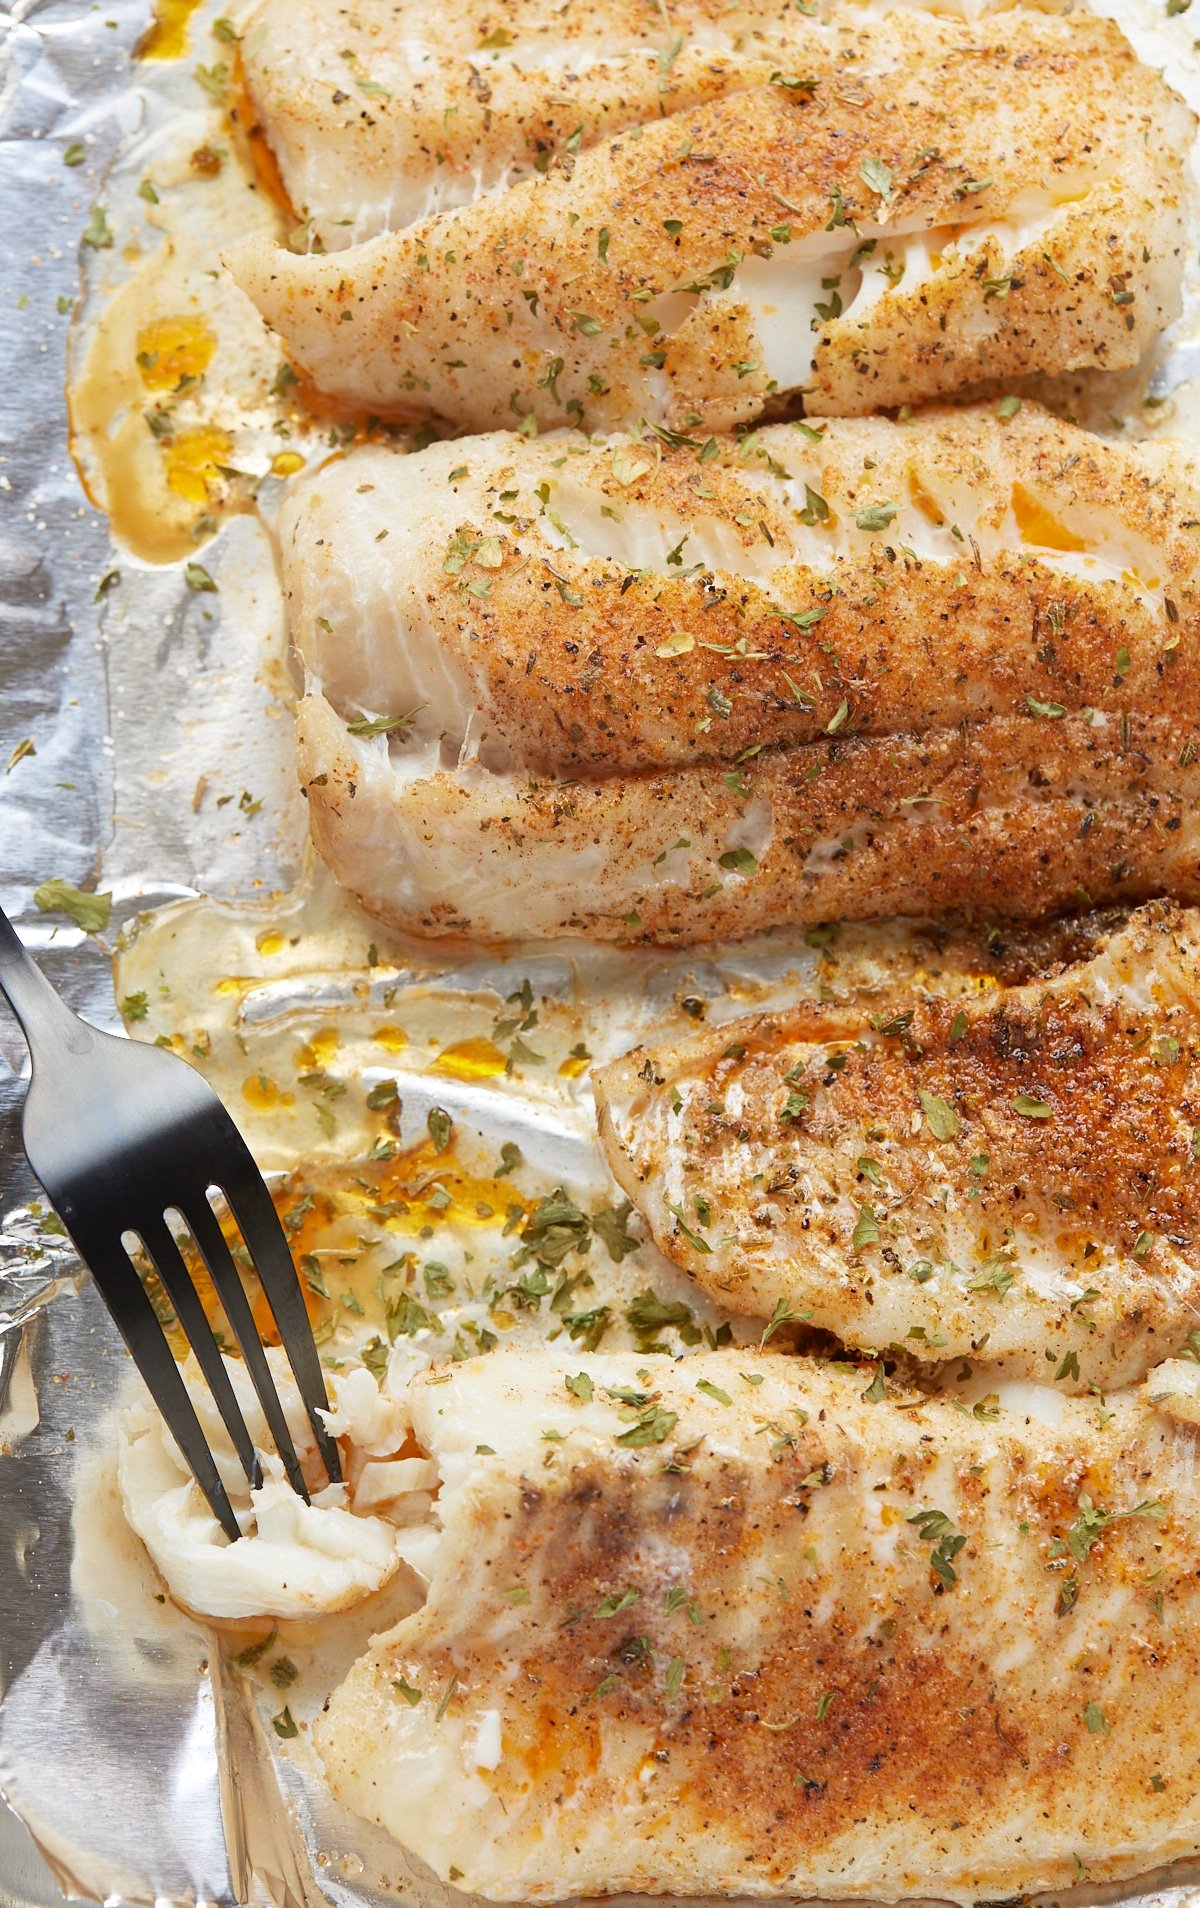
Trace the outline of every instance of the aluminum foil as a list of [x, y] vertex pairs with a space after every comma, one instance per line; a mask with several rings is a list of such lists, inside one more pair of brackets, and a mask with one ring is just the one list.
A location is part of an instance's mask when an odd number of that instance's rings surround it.
[[[205, 1632], [150, 1597], [148, 1610], [130, 1607], [108, 1568], [77, 1585], [76, 1462], [126, 1376], [127, 1361], [102, 1307], [70, 1256], [27, 1207], [37, 1194], [19, 1151], [19, 1108], [29, 1064], [14, 1024], [0, 1018], [0, 1200], [9, 1211], [0, 1270], [0, 1677], [5, 1723], [0, 1784], [32, 1829], [41, 1861], [14, 1819], [0, 1811], [0, 1901], [42, 1905], [66, 1893], [133, 1902], [304, 1898], [306, 1887], [286, 1839], [249, 1850], [225, 1836], [218, 1737], [225, 1726], [218, 1691], [196, 1671], [210, 1651]], [[98, 1025], [119, 1029], [107, 950], [33, 908], [32, 888], [50, 873], [92, 887], [114, 842], [118, 778], [112, 720], [124, 673], [113, 669], [96, 586], [113, 564], [106, 520], [86, 502], [67, 447], [67, 333], [80, 289], [80, 239], [101, 178], [142, 121], [131, 83], [131, 51], [147, 23], [145, 7], [120, 0], [101, 11], [53, 0], [7, 10], [0, 23], [0, 157], [6, 375], [0, 393], [0, 754], [4, 762], [28, 738], [36, 748], [0, 779], [0, 899], [71, 1004]], [[191, 887], [180, 858], [160, 841], [117, 882], [118, 914], [133, 900], [151, 903]], [[187, 617], [179, 578], [146, 577], [168, 617]], [[136, 662], [155, 675], [168, 665], [161, 628]], [[66, 166], [63, 152], [83, 143], [86, 163]]]
[[[147, 220], [143, 180], [187, 173], [186, 153], [212, 136], [214, 106], [194, 77], [197, 61], [213, 61], [210, 4], [193, 15], [189, 58], [154, 70], [131, 63], [147, 14], [134, 0], [19, 0], [0, 16], [0, 325], [7, 345], [0, 418], [0, 899], [67, 998], [95, 1024], [119, 1029], [110, 956], [120, 930], [131, 930], [116, 989], [148, 1000], [140, 1032], [179, 1044], [221, 1084], [264, 1166], [285, 1169], [302, 1155], [330, 1167], [363, 1143], [353, 1118], [328, 1131], [315, 1100], [285, 1121], [235, 1093], [247, 1062], [267, 1074], [317, 1025], [338, 1025], [344, 1069], [368, 1083], [384, 1070], [361, 1047], [364, 1024], [403, 1016], [412, 1040], [395, 1064], [408, 1138], [436, 1102], [490, 1151], [514, 1139], [542, 1176], [592, 1200], [604, 1192], [585, 1081], [568, 1064], [573, 1042], [602, 1058], [653, 1024], [683, 1025], [699, 1001], [713, 1018], [820, 987], [889, 986], [922, 961], [919, 937], [896, 944], [865, 930], [843, 947], [840, 979], [801, 938], [675, 957], [568, 948], [466, 961], [387, 938], [305, 863], [303, 807], [293, 782], [285, 643], [268, 533], [281, 442], [312, 458], [327, 428], [248, 407], [238, 441], [239, 476], [193, 552], [220, 583], [216, 594], [188, 587], [183, 569], [113, 545], [107, 518], [87, 501], [68, 449], [68, 349], [78, 388], [87, 350], [124, 284], [163, 263], [170, 230]], [[130, 1382], [129, 1363], [100, 1303], [41, 1207], [19, 1151], [19, 1109], [28, 1061], [14, 1025], [0, 1015], [0, 1628], [0, 1791], [25, 1827], [0, 1808], [0, 1908], [49, 1908], [63, 1892], [113, 1903], [375, 1904], [455, 1901], [380, 1833], [333, 1805], [303, 1738], [283, 1755], [269, 1728], [271, 1697], [236, 1661], [239, 1643], [173, 1606], [122, 1521], [110, 1464], [112, 1409]], [[438, 1047], [487, 1036], [506, 997], [528, 977], [542, 1006], [538, 1040], [556, 1065], [474, 1079], [436, 1069]], [[1167, 16], [1158, 0], [1130, 0], [1119, 15], [1141, 50], [1200, 108], [1200, 68], [1186, 14]], [[400, 1586], [390, 1606], [341, 1623], [300, 1651], [299, 1717], [404, 1603]], [[1160, 408], [1139, 422], [1184, 431], [1196, 416], [1195, 288], [1189, 318], [1153, 375]], [[114, 894], [112, 932], [100, 941], [34, 908], [33, 886], [51, 875]], [[646, 1248], [628, 1275], [681, 1294], [713, 1325], [685, 1282]], [[1182, 1908], [1194, 1890], [1178, 1873], [1127, 1899]], [[215, 227], [239, 217], [234, 154], [213, 199]], [[112, 247], [79, 244], [99, 203], [115, 237]], [[127, 517], [130, 497], [118, 484], [108, 501]]]

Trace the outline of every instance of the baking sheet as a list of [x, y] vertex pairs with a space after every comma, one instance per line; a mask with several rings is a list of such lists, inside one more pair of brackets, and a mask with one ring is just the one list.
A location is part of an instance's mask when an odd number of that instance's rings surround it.
[[[285, 1171], [302, 1154], [333, 1174], [371, 1139], [370, 1125], [312, 1089], [281, 1110], [299, 1044], [336, 1025], [335, 1079], [396, 1079], [404, 1110], [398, 1141], [415, 1144], [432, 1106], [444, 1107], [482, 1159], [514, 1139], [530, 1164], [529, 1187], [562, 1182], [594, 1205], [605, 1197], [585, 1082], [570, 1055], [617, 1052], [642, 1030], [865, 981], [883, 991], [928, 957], [929, 947], [859, 932], [833, 948], [809, 937], [776, 937], [768, 948], [629, 956], [574, 947], [475, 959], [404, 944], [373, 925], [305, 862], [303, 807], [292, 777], [288, 671], [269, 538], [280, 451], [322, 456], [328, 428], [247, 400], [239, 414], [238, 478], [189, 550], [167, 549], [126, 468], [110, 467], [127, 544], [114, 552], [106, 519], [84, 497], [67, 447], [66, 358], [72, 324], [77, 410], [98, 325], [130, 280], [204, 273], [203, 233], [244, 216], [246, 182], [231, 154], [219, 178], [188, 174], [188, 152], [222, 137], [220, 115], [194, 68], [216, 58], [209, 27], [221, 8], [176, 6], [191, 47], [179, 61], [132, 67], [145, 8], [35, 0], [0, 15], [0, 310], [7, 349], [0, 415], [0, 898], [69, 1000], [98, 1025], [119, 1027], [107, 947], [32, 907], [33, 886], [52, 875], [114, 893], [112, 934], [130, 929], [116, 992], [146, 998], [137, 1032], [186, 1050], [221, 1086], [264, 1165]], [[65, 1892], [117, 1903], [453, 1901], [389, 1841], [331, 1804], [302, 1737], [283, 1756], [270, 1734], [271, 1694], [235, 1663], [240, 1643], [176, 1610], [124, 1528], [105, 1461], [110, 1413], [130, 1374], [106, 1315], [39, 1207], [19, 1154], [17, 1116], [26, 1057], [14, 1026], [0, 1017], [0, 1784]], [[1189, 17], [1131, 0], [1128, 24], [1140, 49], [1200, 106], [1200, 73]], [[447, 1062], [447, 1047], [488, 1042], [525, 979], [538, 1000], [538, 1062], [480, 1069]], [[255, 358], [261, 388], [274, 347], [226, 306], [206, 308], [222, 344], [206, 402], [238, 409], [238, 365]], [[1196, 351], [1184, 328], [1151, 388], [1165, 403], [1131, 410], [1130, 429], [1192, 429]], [[389, 1611], [377, 1606], [302, 1649], [298, 1718]], [[594, 1264], [599, 1291], [619, 1308], [641, 1283], [687, 1299], [701, 1325], [720, 1327], [683, 1279], [647, 1248], [622, 1267]], [[0, 1828], [0, 1901], [42, 1902], [22, 1844]], [[189, 210], [174, 224], [137, 190], [145, 178], [169, 179]], [[219, 589], [189, 589], [172, 555], [195, 554]], [[1176, 1876], [1138, 1899], [1182, 1908], [1194, 1891]], [[115, 238], [111, 248], [78, 246], [98, 203]], [[503, 1255], [486, 1224], [456, 1238], [455, 1249]], [[382, 1021], [403, 1023], [405, 1044], [381, 1055], [374, 1038]], [[3, 769], [26, 738], [37, 750]], [[262, 1077], [279, 1093], [247, 1092]]]

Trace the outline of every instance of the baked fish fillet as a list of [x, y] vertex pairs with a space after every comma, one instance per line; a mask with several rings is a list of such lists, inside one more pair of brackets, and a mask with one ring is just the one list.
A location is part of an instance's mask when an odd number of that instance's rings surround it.
[[335, 9], [330, 0], [259, 0], [240, 19], [242, 67], [249, 99], [276, 160], [293, 207], [328, 252], [458, 205], [525, 176], [570, 166], [576, 152], [603, 136], [791, 70], [833, 71], [865, 42], [844, 5], [802, 14], [791, 0], [672, 0], [669, 10], [634, 0], [613, 0], [582, 10], [547, 0], [359, 0], [352, 10]]
[[569, 174], [559, 170], [331, 256], [293, 254], [263, 237], [244, 240], [226, 258], [235, 278], [320, 389], [351, 407], [439, 418], [463, 431], [514, 425], [615, 428], [644, 418], [676, 430], [732, 428], [778, 395], [802, 390], [809, 414], [861, 414], [1028, 373], [1133, 365], [1179, 310], [1185, 211], [1184, 158], [1193, 134], [1193, 116], [1107, 22], [1013, 12], [969, 24], [905, 12], [862, 26], [863, 55], [824, 75], [802, 71], [660, 118], [580, 152]]
[[298, 484], [282, 516], [282, 562], [290, 625], [311, 680], [299, 717], [301, 773], [318, 850], [368, 906], [415, 932], [463, 932], [488, 941], [576, 931], [608, 939], [697, 941], [785, 923], [974, 908], [1032, 918], [1075, 903], [1174, 892], [1200, 901], [1196, 560], [1200, 497], [1187, 459], [1155, 448], [1107, 444], [1027, 406], [1007, 422], [982, 408], [929, 415], [904, 426], [876, 419], [768, 428], [743, 441], [491, 437], [438, 445], [407, 459], [381, 447], [358, 450]]
[[[746, 1350], [668, 1359], [503, 1352], [418, 1377], [407, 1394], [417, 1439], [443, 1480], [425, 1542], [402, 1533], [430, 1585], [424, 1608], [375, 1641], [333, 1696], [313, 1735], [335, 1794], [465, 1891], [494, 1900], [547, 1900], [621, 1892], [974, 1901], [1127, 1878], [1200, 1847], [1200, 1595], [1195, 1567], [1196, 1433], [1154, 1403], [1157, 1373], [1139, 1397], [1071, 1402], [1028, 1386], [1023, 1409], [867, 1395], [869, 1375]], [[1162, 1379], [1171, 1406], [1194, 1410], [1195, 1365]]]
[[594, 1076], [600, 1132], [610, 1166], [662, 1249], [721, 1304], [754, 1316], [799, 1315], [861, 1349], [905, 1351], [922, 1360], [975, 1358], [1074, 1389], [1134, 1383], [1200, 1322], [1200, 915], [1158, 903], [1137, 913], [1096, 957], [1040, 983], [1000, 988], [967, 1001], [915, 1000], [911, 1008], [877, 1015], [813, 1006], [736, 1021], [670, 1047], [639, 1047]]

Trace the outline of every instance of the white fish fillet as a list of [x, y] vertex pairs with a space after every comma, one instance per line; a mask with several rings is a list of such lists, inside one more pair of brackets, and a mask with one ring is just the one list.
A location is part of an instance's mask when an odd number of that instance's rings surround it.
[[1153, 1377], [1140, 1398], [1064, 1401], [1028, 1385], [1018, 1407], [972, 1409], [902, 1393], [866, 1400], [867, 1375], [749, 1351], [682, 1360], [537, 1351], [497, 1353], [415, 1379], [406, 1398], [418, 1439], [443, 1479], [418, 1565], [430, 1584], [425, 1607], [375, 1642], [332, 1698], [314, 1733], [334, 1793], [463, 1890], [494, 1900], [548, 1900], [622, 1892], [973, 1901], [1129, 1877], [1200, 1847], [1200, 1729], [1194, 1695], [1200, 1657], [1195, 1430], [1155, 1407]]
[[[799, 11], [791, 0], [673, 0], [668, 10], [635, 0], [606, 0], [583, 9], [555, 0], [359, 0], [350, 12], [323, 0], [261, 0], [242, 12], [240, 53], [248, 95], [298, 217], [308, 222], [314, 242], [329, 252], [472, 200], [481, 193], [565, 163], [602, 136], [790, 70], [829, 69], [852, 52], [866, 7], [834, 5], [820, 19]], [[973, 14], [990, 9], [967, 4], [932, 10]]]
[[1071, 1389], [1131, 1384], [1200, 1325], [1200, 915], [1159, 904], [1141, 911], [1096, 956], [1049, 979], [956, 1002], [919, 1000], [881, 1015], [817, 1006], [739, 1020], [671, 1047], [640, 1047], [594, 1076], [600, 1129], [611, 1170], [645, 1218], [655, 1242], [721, 1304], [762, 1317], [799, 1316], [862, 1349], [904, 1351], [921, 1360], [975, 1359]]
[[983, 409], [931, 414], [903, 427], [878, 420], [767, 428], [740, 444], [500, 436], [431, 447], [413, 458], [366, 448], [298, 484], [281, 521], [282, 559], [291, 630], [311, 677], [300, 715], [301, 776], [320, 853], [368, 906], [416, 932], [463, 932], [490, 941], [576, 931], [611, 939], [700, 940], [782, 923], [975, 907], [1033, 917], [1090, 897], [1134, 899], [1168, 889], [1200, 900], [1196, 539], [1200, 494], [1186, 457], [1102, 442], [1026, 406], [1008, 422]]
[[342, 403], [375, 412], [436, 417], [463, 431], [530, 422], [608, 430], [645, 418], [676, 430], [725, 429], [758, 415], [769, 398], [803, 390], [808, 413], [862, 414], [1036, 371], [1134, 365], [1180, 308], [1185, 208], [1184, 162], [1193, 116], [1107, 22], [1010, 13], [972, 25], [903, 13], [860, 29], [867, 52], [832, 73], [792, 74], [659, 119], [581, 152], [571, 165], [331, 256], [293, 254], [263, 238], [246, 239], [227, 255], [234, 276], [317, 385]]

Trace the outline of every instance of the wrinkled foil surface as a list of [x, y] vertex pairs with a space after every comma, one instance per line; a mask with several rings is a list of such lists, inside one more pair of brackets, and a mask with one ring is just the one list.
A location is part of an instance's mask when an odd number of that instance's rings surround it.
[[[302, 877], [304, 822], [290, 767], [290, 727], [256, 690], [251, 650], [267, 634], [282, 649], [276, 610], [253, 605], [252, 577], [271, 557], [257, 524], [236, 516], [221, 531], [222, 614], [185, 585], [179, 568], [154, 569], [113, 550], [106, 518], [86, 500], [67, 447], [67, 358], [72, 309], [81, 291], [80, 236], [118, 156], [157, 148], [170, 91], [147, 103], [131, 55], [148, 17], [136, 0], [20, 0], [0, 14], [0, 324], [5, 346], [0, 384], [0, 900], [69, 1002], [97, 1025], [119, 1031], [109, 951], [117, 931], [141, 913], [206, 893], [231, 900], [292, 889]], [[273, 1755], [263, 1707], [215, 1632], [165, 1600], [120, 1520], [102, 1429], [128, 1377], [128, 1362], [105, 1312], [64, 1242], [40, 1225], [36, 1191], [19, 1150], [19, 1109], [29, 1062], [14, 1023], [0, 1013], [0, 1458], [0, 1794], [0, 1908], [51, 1908], [63, 1893], [117, 1903], [447, 1903], [456, 1897], [413, 1869], [392, 1841], [333, 1805], [310, 1758]], [[551, 1174], [580, 1185], [596, 1176], [586, 1101], [440, 1081], [439, 1099], [482, 1132], [523, 1142]], [[622, 976], [542, 949], [539, 984], [552, 995], [624, 986], [629, 1027], [647, 1023], [673, 986], [672, 962], [646, 958]], [[794, 988], [812, 956], [776, 941], [769, 960], [744, 952], [691, 963], [698, 988], [754, 981], [760, 999]], [[1136, 20], [1138, 46], [1200, 108], [1200, 71], [1189, 32], [1154, 0]], [[34, 908], [32, 889], [50, 874], [115, 895], [107, 945]], [[235, 812], [192, 804], [196, 760], [228, 762], [231, 777], [264, 798], [264, 825], [237, 827]], [[504, 994], [529, 960], [507, 972], [497, 960], [439, 972], [445, 992]], [[1124, 1899], [1179, 1908], [1194, 1898], [1188, 1875], [1151, 1878], [1148, 1892], [1074, 1890], [1079, 1901]], [[1183, 339], [1155, 375], [1164, 396], [1200, 372], [1200, 349]], [[296, 998], [329, 998], [336, 985], [319, 961], [291, 984]], [[264, 985], [254, 1008], [268, 1021], [288, 1004]], [[404, 1086], [420, 1121], [429, 1102], [416, 1078]], [[366, 1639], [342, 1635], [343, 1669]], [[64, 166], [63, 152], [83, 141], [85, 163]], [[97, 587], [115, 563], [123, 572], [119, 589]], [[3, 766], [26, 738], [36, 746], [5, 773]]]

